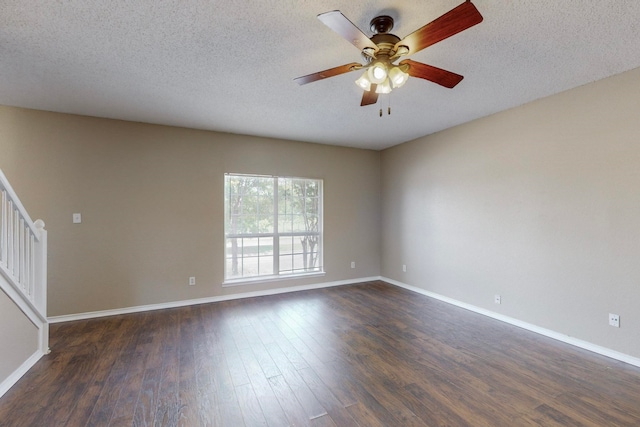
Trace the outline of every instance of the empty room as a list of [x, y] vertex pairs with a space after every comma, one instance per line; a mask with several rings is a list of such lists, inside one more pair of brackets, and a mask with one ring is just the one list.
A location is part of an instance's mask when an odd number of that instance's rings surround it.
[[632, 0], [520, 1], [461, 0], [338, 2], [242, 2], [201, 0], [33, 1], [0, 0], [0, 426], [639, 426], [640, 417], [640, 2]]

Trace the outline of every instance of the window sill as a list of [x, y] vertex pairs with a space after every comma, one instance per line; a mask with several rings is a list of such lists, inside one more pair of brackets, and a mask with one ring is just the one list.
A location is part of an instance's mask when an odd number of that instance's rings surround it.
[[313, 277], [320, 277], [326, 274], [323, 270], [318, 272], [297, 274], [284, 275], [272, 276], [266, 276], [251, 278], [247, 278], [235, 279], [227, 280], [222, 283], [222, 287], [229, 287], [272, 282]]

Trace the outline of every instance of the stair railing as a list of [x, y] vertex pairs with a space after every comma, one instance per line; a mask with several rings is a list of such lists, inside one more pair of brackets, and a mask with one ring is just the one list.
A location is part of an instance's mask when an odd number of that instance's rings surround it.
[[48, 353], [47, 289], [47, 233], [44, 222], [40, 220], [33, 222], [1, 169], [0, 172], [0, 273], [7, 281], [0, 281], [2, 288], [6, 293], [39, 330], [39, 348], [42, 353]]

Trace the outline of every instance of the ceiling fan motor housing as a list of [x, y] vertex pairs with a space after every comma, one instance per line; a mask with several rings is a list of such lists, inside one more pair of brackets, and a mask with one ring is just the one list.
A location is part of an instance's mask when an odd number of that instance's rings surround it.
[[[397, 36], [393, 34], [387, 33], [375, 34], [369, 39], [378, 46], [379, 50], [375, 55], [376, 59], [389, 58], [393, 57], [396, 53], [395, 46], [401, 39]], [[364, 53], [363, 52], [362, 56], [368, 65], [370, 63], [375, 59]]]
[[370, 28], [373, 33], [376, 34], [388, 33], [393, 29], [394, 23], [393, 18], [387, 15], [384, 15], [373, 18], [370, 22]]

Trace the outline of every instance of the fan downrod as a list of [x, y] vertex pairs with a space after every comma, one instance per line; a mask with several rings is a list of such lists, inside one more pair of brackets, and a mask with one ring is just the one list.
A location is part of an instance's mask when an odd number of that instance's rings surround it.
[[382, 15], [374, 18], [370, 21], [370, 27], [371, 31], [375, 34], [382, 34], [389, 33], [393, 29], [394, 23], [393, 18], [387, 15]]

